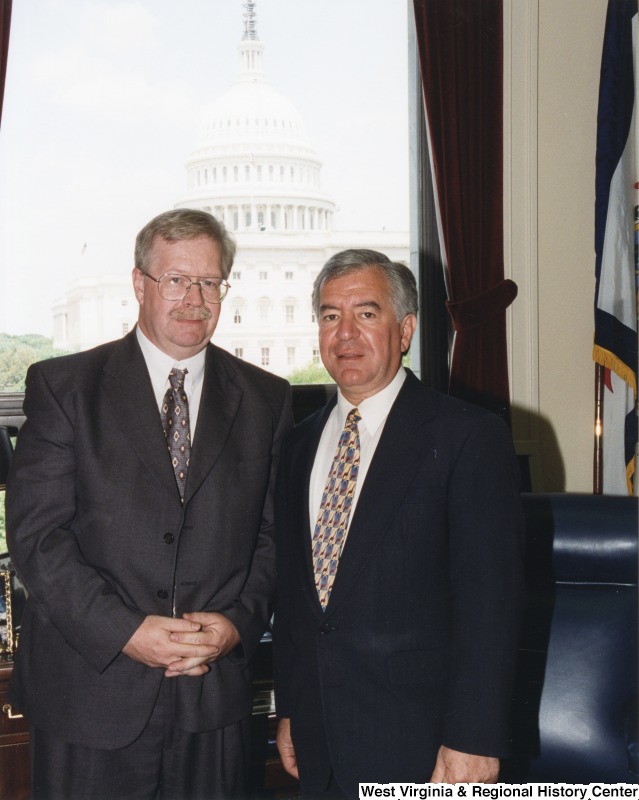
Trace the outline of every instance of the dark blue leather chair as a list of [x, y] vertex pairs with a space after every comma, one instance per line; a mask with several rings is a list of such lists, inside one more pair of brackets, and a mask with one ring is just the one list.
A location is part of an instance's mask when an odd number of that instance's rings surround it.
[[503, 765], [501, 780], [510, 782], [639, 783], [637, 760], [637, 638], [638, 506], [636, 498], [572, 494], [524, 494], [524, 505], [527, 523], [526, 562], [528, 597], [514, 709], [514, 758]]

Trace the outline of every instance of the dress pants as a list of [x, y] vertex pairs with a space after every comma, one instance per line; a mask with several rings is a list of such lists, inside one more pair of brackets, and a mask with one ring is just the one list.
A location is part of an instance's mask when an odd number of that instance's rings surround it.
[[31, 771], [33, 800], [207, 800], [244, 797], [249, 764], [250, 718], [221, 729], [200, 733], [190, 733], [174, 728], [174, 682], [185, 678], [164, 679], [153, 714], [143, 732], [131, 745], [117, 750], [102, 750], [67, 743], [40, 729], [31, 727]]

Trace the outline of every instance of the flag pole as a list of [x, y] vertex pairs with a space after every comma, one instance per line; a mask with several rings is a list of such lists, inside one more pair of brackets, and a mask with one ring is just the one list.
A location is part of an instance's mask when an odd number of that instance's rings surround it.
[[593, 494], [598, 495], [603, 494], [603, 429], [604, 377], [604, 368], [601, 364], [595, 363], [595, 414], [594, 437], [593, 472]]

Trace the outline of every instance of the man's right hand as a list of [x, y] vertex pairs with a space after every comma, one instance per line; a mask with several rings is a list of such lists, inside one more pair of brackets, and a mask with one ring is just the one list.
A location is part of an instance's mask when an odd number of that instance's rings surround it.
[[276, 740], [277, 746], [283, 766], [287, 773], [299, 780], [299, 776], [296, 756], [290, 732], [290, 719], [286, 718], [280, 718], [278, 725]]
[[[149, 667], [158, 668], [164, 668], [182, 658], [193, 657], [195, 646], [191, 644], [182, 644], [171, 641], [170, 637], [173, 632], [192, 632], [202, 629], [199, 623], [179, 618], [165, 617], [154, 615], [148, 615], [121, 651], [132, 659]], [[207, 671], [209, 667], [203, 667], [201, 671], [193, 674], [200, 674]]]

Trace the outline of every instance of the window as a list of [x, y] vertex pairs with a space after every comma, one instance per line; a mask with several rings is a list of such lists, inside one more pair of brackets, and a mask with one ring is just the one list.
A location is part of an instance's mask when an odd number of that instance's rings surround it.
[[240, 281], [241, 279], [241, 271], [235, 270], [233, 270], [231, 276], [233, 281]]
[[270, 351], [269, 347], [261, 347], [261, 366], [265, 367], [270, 365]]
[[121, 327], [122, 335], [126, 335], [129, 331], [130, 327], [129, 328], [129, 323], [125, 322], [123, 322]]
[[316, 364], [320, 363], [320, 351], [318, 346], [312, 348], [312, 362]]
[[[264, 320], [281, 329], [269, 333], [270, 367], [286, 376], [290, 367], [279, 302], [271, 314], [257, 302], [272, 271], [274, 245], [284, 262], [295, 266], [282, 274], [301, 338], [295, 353], [296, 367], [305, 365], [317, 325], [308, 312], [310, 267], [317, 271], [342, 242], [363, 240], [362, 232], [374, 232], [365, 243], [383, 251], [387, 235], [375, 241], [376, 232], [408, 230], [408, 147], [407, 120], [406, 8], [392, 0], [380, 0], [374, 15], [363, 14], [364, 4], [329, 1], [318, 17], [314, 4], [299, 4], [284, 29], [268, 3], [255, 4], [256, 29], [265, 51], [262, 66], [266, 83], [288, 101], [273, 108], [230, 102], [207, 115], [233, 88], [239, 75], [237, 49], [243, 39], [244, 7], [194, 0], [176, 24], [172, 7], [149, 0], [120, 4], [68, 0], [63, 4], [40, 4], [37, 16], [25, 4], [13, 3], [10, 51], [0, 139], [0, 331], [17, 337], [39, 332], [62, 350], [82, 349], [121, 335], [126, 323], [132, 329], [138, 307], [133, 293], [121, 295], [131, 284], [128, 258], [135, 234], [155, 212], [185, 204], [213, 210], [238, 237], [238, 256], [246, 266], [233, 272], [214, 341], [234, 353], [239, 324], [247, 331]], [[30, 301], [30, 314], [14, 300], [21, 296], [20, 279], [28, 270], [44, 289]], [[28, 227], [35, 188], [43, 213], [37, 238]], [[328, 72], [315, 69], [325, 58], [325, 41], [334, 40], [337, 66]], [[382, 124], [370, 127], [368, 98], [374, 89]], [[116, 273], [119, 282], [105, 303], [101, 279]], [[330, 105], [337, 119], [349, 117], [348, 127], [326, 125], [324, 109]], [[244, 347], [245, 359], [262, 363], [259, 347]], [[54, 293], [47, 278], [54, 269], [64, 288]], [[408, 259], [408, 239], [403, 252], [389, 252], [393, 259]], [[370, 193], [370, 176], [373, 172], [380, 192]], [[245, 305], [235, 303], [239, 278]], [[369, 53], [383, 50], [389, 57], [371, 60]], [[59, 223], [62, 209], [74, 226]], [[299, 233], [313, 230], [312, 243]], [[308, 263], [308, 273], [294, 267]]]
[[287, 366], [295, 366], [295, 347], [291, 346], [287, 346]]
[[234, 354], [237, 358], [242, 359], [243, 359], [244, 355], [244, 349], [241, 347], [236, 347], [234, 350]]
[[287, 324], [294, 323], [295, 319], [295, 308], [293, 304], [287, 304], [285, 307], [285, 320]]

